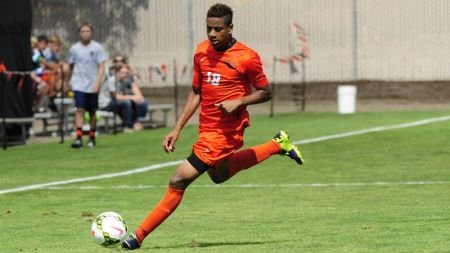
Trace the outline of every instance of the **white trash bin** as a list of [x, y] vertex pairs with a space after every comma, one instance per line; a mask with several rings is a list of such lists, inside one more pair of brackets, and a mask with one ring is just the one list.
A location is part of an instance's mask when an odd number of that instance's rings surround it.
[[356, 86], [352, 85], [341, 85], [339, 86], [338, 87], [337, 93], [338, 101], [338, 112], [341, 114], [350, 114], [355, 113], [356, 109], [356, 98], [357, 90]]

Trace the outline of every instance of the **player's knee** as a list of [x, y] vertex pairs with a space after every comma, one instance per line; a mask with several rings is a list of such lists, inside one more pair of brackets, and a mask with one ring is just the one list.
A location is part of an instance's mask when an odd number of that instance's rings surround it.
[[190, 182], [186, 179], [179, 175], [175, 175], [173, 176], [172, 176], [169, 182], [169, 186], [172, 188], [179, 189], [183, 190], [187, 188]]
[[216, 184], [220, 184], [226, 181], [221, 178], [217, 178], [213, 177], [215, 178], [211, 178], [212, 182]]
[[66, 74], [70, 73], [70, 65], [68, 64], [62, 64], [62, 71]]
[[216, 184], [220, 184], [226, 181], [227, 181], [228, 178], [218, 175], [210, 175], [210, 178], [212, 182]]
[[225, 161], [217, 165], [216, 166], [213, 170], [208, 170], [208, 174], [212, 182], [216, 184], [220, 184], [226, 181], [230, 178], [230, 172], [229, 167], [230, 165], [228, 160], [225, 160]]
[[131, 108], [132, 106], [132, 104], [130, 100], [124, 100], [122, 103], [123, 106], [127, 108]]

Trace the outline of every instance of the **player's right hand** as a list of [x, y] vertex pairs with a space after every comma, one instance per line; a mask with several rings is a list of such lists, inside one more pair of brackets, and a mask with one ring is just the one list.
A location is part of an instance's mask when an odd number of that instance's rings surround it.
[[92, 92], [96, 94], [99, 93], [100, 89], [100, 84], [97, 82], [95, 82], [92, 89]]
[[175, 130], [173, 130], [167, 134], [164, 138], [162, 143], [162, 147], [164, 151], [168, 153], [176, 151], [175, 150], [175, 146], [174, 146], [179, 136], [179, 132]]

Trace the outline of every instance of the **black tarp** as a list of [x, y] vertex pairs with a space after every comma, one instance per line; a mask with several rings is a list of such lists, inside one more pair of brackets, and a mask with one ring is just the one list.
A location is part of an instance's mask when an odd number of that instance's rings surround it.
[[[0, 0], [0, 64], [3, 63], [8, 71], [29, 71], [32, 69], [31, 60], [31, 47], [30, 42], [32, 19], [31, 0]], [[0, 74], [0, 125], [3, 117], [16, 118], [32, 116], [32, 108], [33, 90], [31, 78], [27, 75], [25, 76]], [[7, 128], [9, 136], [17, 134], [21, 128], [13, 125]]]

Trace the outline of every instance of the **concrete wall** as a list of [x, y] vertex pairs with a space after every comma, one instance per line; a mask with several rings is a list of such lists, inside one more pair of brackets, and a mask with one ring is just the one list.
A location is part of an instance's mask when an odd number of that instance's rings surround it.
[[[265, 69], [270, 79], [274, 79], [274, 69], [277, 82], [298, 82], [301, 78], [301, 73], [291, 74], [288, 64], [274, 64], [273, 57], [286, 57], [296, 51], [296, 40], [292, 33], [291, 24], [294, 20], [305, 29], [311, 56], [306, 61], [306, 79], [310, 82], [324, 82], [331, 81], [344, 82], [352, 79], [352, 0], [222, 0], [234, 9], [234, 34], [236, 38], [257, 50], [262, 57]], [[450, 80], [450, 11], [450, 0], [357, 0], [358, 74], [360, 80], [406, 81]], [[172, 78], [173, 60], [177, 61], [179, 82], [188, 85], [191, 77], [189, 71], [182, 73], [182, 69], [191, 61], [189, 37], [192, 30], [194, 47], [206, 37], [205, 20], [207, 9], [217, 0], [192, 0], [192, 28], [188, 24], [188, 0], [134, 0], [146, 3], [135, 8], [133, 17], [123, 17], [113, 22], [104, 22], [104, 17], [95, 15], [85, 9], [76, 14], [77, 20], [91, 20], [96, 27], [96, 35], [107, 48], [115, 48], [107, 45], [124, 45], [133, 44], [131, 48], [123, 46], [123, 53], [129, 55], [131, 63], [139, 69], [144, 77], [143, 86], [170, 86], [173, 82]], [[45, 16], [35, 21], [34, 31], [41, 33], [58, 31], [67, 45], [73, 43], [73, 37], [66, 35], [77, 31], [63, 31], [51, 22], [43, 22], [42, 18], [54, 19], [54, 15], [64, 15], [65, 8], [48, 8]], [[115, 26], [132, 20], [136, 23], [136, 30], [131, 34], [116, 28], [117, 34], [101, 34], [109, 26]], [[154, 70], [162, 64], [167, 64], [168, 76], [164, 81]], [[109, 10], [110, 0], [95, 0], [114, 16], [114, 9]], [[72, 3], [71, 8], [92, 2], [80, 1]], [[45, 1], [47, 5], [55, 4], [59, 1]], [[294, 67], [301, 68], [296, 62]]]
[[[429, 80], [448, 80], [450, 76], [450, 14], [450, 4], [448, 0], [435, 0], [431, 1], [421, 0], [357, 0], [358, 25], [358, 51], [359, 79], [408, 81]], [[254, 48], [260, 53], [268, 75], [272, 79], [273, 71], [273, 56], [285, 57], [292, 53], [292, 45], [295, 41], [292, 35], [290, 23], [295, 20], [306, 30], [311, 56], [306, 63], [306, 77], [308, 81], [344, 81], [352, 79], [352, 9], [351, 0], [283, 0], [279, 1], [248, 0], [244, 1], [222, 1], [231, 5], [235, 11], [234, 28], [235, 37]], [[180, 65], [186, 65], [189, 58], [187, 10], [187, 2], [175, 0], [152, 1], [148, 10], [141, 9], [139, 13], [141, 30], [138, 34], [137, 46], [131, 55], [134, 62], [139, 66], [154, 62], [159, 63], [164, 62], [170, 64], [175, 57]], [[207, 8], [216, 1], [195, 0], [193, 15], [194, 45], [206, 38], [204, 22]], [[286, 82], [295, 82], [301, 79], [301, 74], [289, 75], [289, 65], [279, 64], [275, 67], [277, 81]], [[190, 77], [185, 76], [181, 81], [188, 82]], [[300, 70], [298, 62], [296, 66]]]

